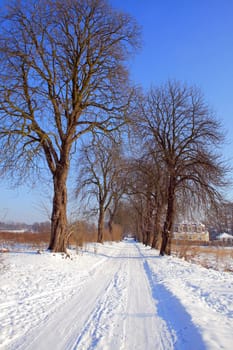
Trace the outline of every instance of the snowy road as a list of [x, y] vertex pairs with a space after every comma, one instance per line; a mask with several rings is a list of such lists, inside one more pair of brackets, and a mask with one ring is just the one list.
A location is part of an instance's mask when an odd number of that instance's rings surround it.
[[[114, 350], [151, 350], [168, 350], [232, 349], [233, 337], [232, 333], [233, 319], [233, 275], [204, 269], [170, 257], [161, 258], [155, 252], [132, 241], [118, 243], [99, 245], [96, 252], [89, 247], [88, 251], [72, 260], [63, 258], [59, 255], [45, 254], [9, 254], [4, 261], [6, 267], [1, 278], [0, 295], [0, 349], [47, 350], [51, 349]], [[219, 280], [218, 287], [218, 294], [212, 293], [217, 276]]]

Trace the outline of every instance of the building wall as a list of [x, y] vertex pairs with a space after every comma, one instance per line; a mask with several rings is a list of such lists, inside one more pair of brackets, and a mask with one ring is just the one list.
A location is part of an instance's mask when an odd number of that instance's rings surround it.
[[178, 224], [174, 225], [173, 234], [173, 238], [177, 239], [188, 240], [194, 240], [209, 241], [209, 233], [206, 229], [205, 225], [201, 224], [193, 223], [181, 223], [183, 224]]

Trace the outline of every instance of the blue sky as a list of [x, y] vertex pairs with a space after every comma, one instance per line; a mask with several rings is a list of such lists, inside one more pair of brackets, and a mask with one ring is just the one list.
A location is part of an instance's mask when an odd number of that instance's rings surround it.
[[[225, 158], [230, 159], [230, 163], [233, 167], [233, 29], [233, 0], [111, 0], [113, 6], [132, 15], [142, 27], [142, 35], [143, 43], [142, 48], [132, 60], [130, 66], [131, 76], [134, 81], [146, 88], [152, 85], [159, 85], [169, 79], [174, 79], [183, 81], [190, 85], [195, 85], [201, 88], [206, 100], [216, 113], [217, 117], [221, 120], [229, 143], [223, 147], [222, 151]], [[30, 222], [47, 220], [47, 215], [40, 209], [45, 201], [38, 188], [32, 190], [27, 187], [23, 187], [13, 191], [8, 189], [5, 182], [1, 181], [0, 186], [1, 197], [0, 202], [0, 220], [9, 220]]]

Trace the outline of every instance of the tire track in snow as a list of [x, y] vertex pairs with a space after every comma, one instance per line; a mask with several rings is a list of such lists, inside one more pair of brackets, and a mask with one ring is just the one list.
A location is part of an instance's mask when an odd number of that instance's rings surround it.
[[128, 260], [129, 277], [128, 284], [128, 301], [125, 314], [124, 327], [124, 341], [120, 350], [132, 350], [130, 349], [139, 350], [145, 349], [154, 350], [169, 350], [173, 349], [173, 337], [168, 328], [165, 321], [157, 314], [157, 309], [151, 294], [151, 291], [149, 282], [143, 266], [144, 260], [136, 242], [135, 244], [130, 244], [131, 248]]
[[[28, 283], [25, 279], [23, 273], [19, 274], [19, 278], [22, 279], [22, 285], [17, 294], [17, 299], [12, 298], [14, 291], [13, 290], [8, 293], [9, 300], [4, 303], [1, 303], [0, 314], [0, 349], [2, 345], [6, 349], [16, 349], [20, 348], [24, 349], [24, 344], [28, 343], [35, 338], [36, 338], [41, 331], [41, 328], [45, 327], [55, 315], [73, 299], [79, 293], [83, 290], [85, 284], [101, 269], [101, 265], [106, 262], [106, 258], [102, 257], [99, 261], [95, 262], [88, 270], [78, 273], [77, 277], [73, 279], [73, 275], [70, 275], [64, 272], [59, 275], [57, 281], [54, 275], [51, 279], [47, 277], [46, 267], [44, 277], [47, 282], [47, 287], [46, 291], [41, 292], [41, 287], [39, 286], [41, 277], [37, 277], [37, 271], [32, 271], [31, 279]], [[22, 331], [22, 328], [24, 331], [24, 336], [18, 339], [16, 337], [18, 329]], [[32, 284], [30, 292], [27, 290], [29, 282]], [[50, 271], [54, 274], [56, 272]], [[64, 286], [64, 280], [66, 283]], [[32, 295], [32, 289], [34, 293]], [[26, 339], [28, 335], [28, 340]]]
[[[118, 328], [120, 328], [119, 319], [119, 314], [123, 313], [124, 300], [126, 293], [125, 281], [126, 275], [123, 271], [125, 271], [123, 264], [120, 262], [116, 272], [106, 288], [104, 293], [98, 300], [94, 309], [72, 349], [72, 350], [81, 349], [85, 349], [89, 350], [93, 349], [97, 350], [98, 349], [104, 350], [105, 349], [119, 349], [121, 338], [119, 335], [123, 331], [118, 332], [117, 336], [114, 338], [114, 332]], [[109, 323], [109, 319], [111, 319], [111, 323]]]
[[[111, 262], [112, 258], [106, 259], [98, 267], [98, 269], [93, 269], [88, 275], [89, 278], [83, 281], [82, 285], [78, 287], [77, 291], [70, 300], [56, 308], [53, 314], [49, 313], [45, 320], [36, 327], [22, 338], [19, 339], [8, 347], [7, 349], [37, 350], [46, 349], [54, 349], [59, 350], [74, 349], [78, 337], [83, 331], [87, 323], [99, 308], [101, 313], [101, 301], [107, 300], [107, 296], [110, 296], [112, 289], [115, 292], [117, 301], [122, 287], [120, 283], [121, 279], [118, 275], [117, 271], [119, 271], [121, 265], [119, 260], [115, 260]], [[107, 309], [110, 313], [110, 303]], [[105, 297], [106, 291], [110, 291], [107, 294], [106, 299]], [[104, 302], [103, 304], [102, 310], [104, 307]], [[102, 331], [105, 330], [103, 326]], [[85, 344], [85, 349], [87, 349]]]

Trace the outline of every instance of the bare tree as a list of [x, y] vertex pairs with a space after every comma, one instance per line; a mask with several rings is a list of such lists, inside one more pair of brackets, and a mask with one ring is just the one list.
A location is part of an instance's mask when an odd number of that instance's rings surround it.
[[159, 159], [163, 162], [168, 178], [166, 193], [166, 215], [163, 228], [162, 237], [162, 242], [160, 250], [160, 255], [170, 254], [170, 244], [171, 234], [175, 213], [175, 205], [178, 192], [183, 190], [183, 193], [195, 195], [197, 199], [213, 198], [219, 195], [218, 190], [223, 183], [226, 169], [223, 165], [216, 151], [218, 146], [223, 142], [223, 136], [220, 130], [220, 124], [214, 117], [210, 109], [204, 101], [203, 97], [197, 88], [188, 87], [177, 82], [169, 82], [158, 89], [152, 88], [146, 97], [141, 103], [141, 117], [139, 122], [139, 126], [144, 137], [156, 146], [156, 150], [160, 155]]
[[17, 173], [21, 177], [31, 170], [39, 171], [46, 165], [53, 182], [53, 203], [51, 219], [51, 236], [49, 249], [53, 251], [65, 251], [69, 234], [67, 227], [67, 178], [78, 140], [86, 133], [94, 132], [98, 129], [105, 133], [116, 129], [126, 121], [129, 104], [132, 93], [128, 83], [128, 72], [125, 64], [126, 60], [138, 44], [139, 32], [138, 26], [130, 16], [112, 9], [106, 0], [56, 0], [52, 1], [35, 0], [22, 2], [12, 2], [8, 4], [8, 11], [1, 26], [0, 53], [1, 70], [0, 75], [0, 120], [1, 166], [13, 174]]
[[103, 137], [95, 137], [91, 144], [83, 147], [81, 155], [82, 162], [80, 166], [78, 177], [77, 196], [81, 191], [83, 198], [84, 198], [95, 203], [93, 207], [97, 206], [98, 220], [98, 237], [97, 239], [99, 243], [103, 243], [103, 237], [105, 214], [110, 210], [110, 225], [111, 225], [115, 215], [119, 201], [123, 194], [124, 190], [124, 168], [120, 150], [120, 145], [115, 143], [114, 141]]
[[144, 153], [139, 159], [132, 160], [129, 174], [128, 193], [131, 198], [131, 202], [133, 202], [136, 210], [141, 229], [142, 242], [146, 245], [151, 245], [152, 248], [157, 248], [157, 246], [161, 232], [161, 223], [164, 212], [165, 201], [165, 197], [164, 193], [166, 188], [166, 174], [159, 159], [159, 155], [156, 153], [155, 149], [151, 150], [151, 145], [144, 143], [142, 148]]

